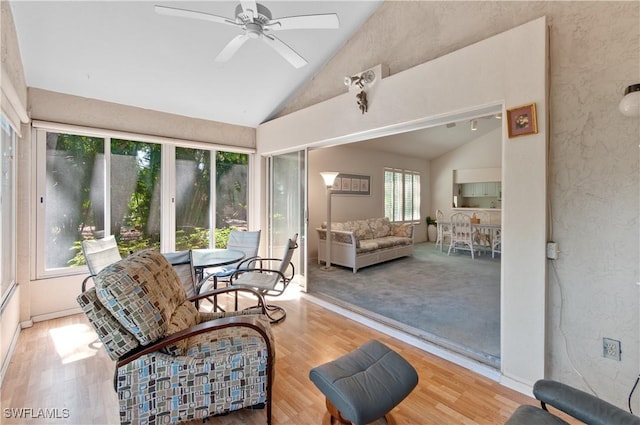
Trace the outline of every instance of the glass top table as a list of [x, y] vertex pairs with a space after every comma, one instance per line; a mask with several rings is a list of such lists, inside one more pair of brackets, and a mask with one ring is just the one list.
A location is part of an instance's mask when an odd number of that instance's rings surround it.
[[[192, 264], [195, 272], [197, 284], [200, 283], [204, 276], [204, 270], [207, 268], [219, 267], [239, 262], [245, 257], [245, 253], [241, 250], [225, 249], [192, 249]], [[217, 305], [217, 296], [213, 296], [213, 307], [214, 311], [220, 310], [225, 311]], [[213, 289], [217, 289], [217, 278], [214, 274], [213, 279]]]
[[202, 278], [204, 270], [205, 268], [219, 267], [235, 263], [240, 261], [245, 258], [245, 254], [242, 250], [224, 249], [192, 249], [192, 262], [198, 281]]

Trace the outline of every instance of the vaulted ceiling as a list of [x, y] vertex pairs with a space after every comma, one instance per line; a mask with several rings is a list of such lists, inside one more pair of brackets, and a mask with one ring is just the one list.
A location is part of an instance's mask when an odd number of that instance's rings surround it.
[[159, 5], [201, 12], [234, 19], [237, 2], [219, 1], [31, 1], [13, 0], [11, 5], [28, 86], [63, 93], [192, 117], [246, 126], [255, 127], [275, 115], [298, 90], [305, 85], [348, 40], [381, 4], [382, 0], [368, 1], [263, 1], [274, 18], [312, 14], [338, 14], [339, 29], [293, 29], [277, 32], [277, 37], [309, 62], [298, 70], [261, 39], [248, 39], [227, 63], [214, 60], [227, 44], [243, 31], [233, 26], [210, 21], [156, 13], [155, 6]]

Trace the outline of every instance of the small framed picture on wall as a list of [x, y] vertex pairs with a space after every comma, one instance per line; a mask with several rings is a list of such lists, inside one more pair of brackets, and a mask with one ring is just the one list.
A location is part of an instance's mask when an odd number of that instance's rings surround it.
[[508, 137], [512, 138], [526, 135], [535, 134], [538, 132], [537, 128], [536, 103], [525, 105], [507, 110], [507, 115]]
[[370, 196], [370, 176], [340, 173], [336, 179], [331, 193], [338, 195], [347, 195]]

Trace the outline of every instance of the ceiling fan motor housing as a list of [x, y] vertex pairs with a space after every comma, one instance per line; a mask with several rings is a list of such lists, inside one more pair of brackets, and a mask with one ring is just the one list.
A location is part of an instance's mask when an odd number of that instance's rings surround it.
[[261, 27], [269, 22], [272, 18], [270, 10], [261, 4], [257, 3], [256, 4], [257, 11], [254, 11], [254, 16], [250, 16], [247, 12], [246, 14], [241, 4], [238, 4], [235, 9], [236, 19], [238, 23], [243, 24], [254, 22], [260, 25]]

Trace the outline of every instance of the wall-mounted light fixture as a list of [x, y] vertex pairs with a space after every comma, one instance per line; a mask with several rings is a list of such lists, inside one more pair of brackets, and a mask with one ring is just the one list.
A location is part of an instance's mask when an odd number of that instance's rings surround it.
[[344, 84], [349, 87], [355, 85], [359, 87], [360, 89], [364, 89], [365, 85], [370, 85], [375, 79], [375, 74], [373, 70], [368, 70], [358, 75], [350, 76], [344, 76]]
[[633, 117], [640, 117], [640, 84], [629, 85], [626, 89], [624, 97], [621, 100], [619, 104], [619, 109], [622, 114], [626, 116]]
[[331, 271], [335, 269], [331, 265], [331, 202], [332, 188], [335, 181], [339, 173], [337, 172], [320, 172], [326, 187], [327, 199], [327, 215], [326, 238], [325, 261], [325, 266], [320, 268], [325, 271]]
[[363, 115], [368, 109], [368, 103], [367, 96], [365, 90], [364, 90], [366, 86], [370, 86], [376, 79], [376, 73], [372, 70], [367, 70], [358, 75], [350, 76], [345, 76], [343, 81], [346, 86], [350, 87], [354, 86], [358, 87], [361, 91], [356, 95], [357, 100], [357, 104]]

